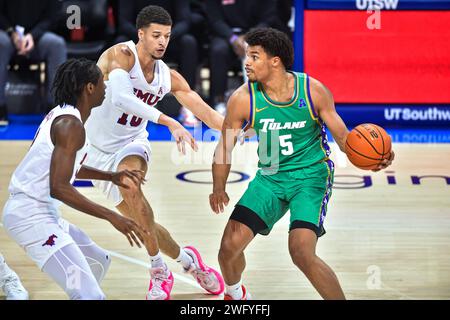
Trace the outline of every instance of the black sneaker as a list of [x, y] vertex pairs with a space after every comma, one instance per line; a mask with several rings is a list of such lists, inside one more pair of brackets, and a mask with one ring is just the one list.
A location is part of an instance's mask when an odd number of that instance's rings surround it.
[[6, 106], [0, 106], [0, 126], [7, 126], [9, 123], [7, 115]]

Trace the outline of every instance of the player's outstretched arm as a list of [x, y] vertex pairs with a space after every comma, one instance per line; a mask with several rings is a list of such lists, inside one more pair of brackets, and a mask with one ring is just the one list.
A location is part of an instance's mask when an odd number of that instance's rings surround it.
[[209, 197], [209, 198], [211, 208], [216, 214], [224, 211], [224, 206], [228, 205], [229, 198], [225, 190], [228, 177], [231, 167], [231, 155], [244, 122], [249, 118], [249, 95], [246, 85], [241, 87], [233, 93], [228, 102], [227, 110], [227, 114], [223, 123], [220, 140], [215, 150], [212, 166], [213, 184], [213, 192]]
[[142, 233], [146, 232], [133, 221], [118, 214], [89, 200], [76, 190], [70, 182], [72, 175], [77, 151], [84, 145], [85, 137], [85, 131], [82, 123], [75, 116], [61, 116], [55, 119], [52, 125], [51, 132], [51, 136], [54, 147], [51, 160], [50, 169], [50, 195], [75, 209], [86, 213], [95, 217], [107, 220], [118, 230], [126, 236], [132, 246], [134, 242], [139, 248], [143, 242]]
[[310, 77], [310, 88], [311, 96], [314, 106], [315, 110], [318, 115], [325, 123], [339, 147], [345, 153], [345, 145], [347, 137], [349, 132], [345, 124], [341, 118], [336, 111], [333, 97], [331, 93], [322, 83], [315, 79]]
[[208, 125], [208, 127], [218, 130], [221, 130], [224, 118], [216, 111], [203, 101], [203, 99], [194, 91], [190, 87], [186, 80], [175, 70], [171, 70], [171, 78], [172, 92], [180, 104], [184, 106], [194, 113], [193, 114]]

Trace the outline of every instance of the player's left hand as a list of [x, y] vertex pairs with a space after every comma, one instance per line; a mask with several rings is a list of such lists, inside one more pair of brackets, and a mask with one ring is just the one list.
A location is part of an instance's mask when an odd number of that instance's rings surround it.
[[377, 169], [373, 169], [372, 171], [376, 172], [387, 168], [387, 167], [391, 165], [395, 157], [395, 155], [394, 151], [391, 151], [390, 156], [388, 159], [384, 159], [379, 165]]
[[111, 180], [114, 184], [124, 188], [128, 190], [130, 186], [125, 182], [126, 178], [127, 178], [134, 182], [136, 186], [138, 186], [145, 183], [145, 175], [143, 171], [141, 170], [126, 170], [126, 169], [121, 171], [112, 173]]
[[193, 150], [196, 151], [198, 150], [198, 146], [194, 138], [187, 129], [184, 128], [180, 123], [176, 122], [175, 123], [175, 124], [168, 127], [177, 144], [178, 150], [178, 151], [184, 155], [186, 154], [186, 150], [185, 145], [186, 142], [190, 145]]

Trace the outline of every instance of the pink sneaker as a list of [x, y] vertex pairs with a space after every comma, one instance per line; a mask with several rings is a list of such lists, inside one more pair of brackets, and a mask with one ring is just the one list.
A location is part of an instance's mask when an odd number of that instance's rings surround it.
[[194, 262], [186, 272], [191, 274], [196, 280], [200, 285], [203, 288], [211, 294], [215, 295], [219, 295], [223, 293], [225, 287], [223, 278], [220, 273], [213, 269], [209, 267], [203, 262], [199, 252], [195, 248], [191, 246], [187, 246], [183, 248], [187, 254], [191, 256]]
[[164, 267], [154, 268], [150, 269], [151, 280], [150, 281], [149, 290], [146, 296], [146, 300], [169, 300], [174, 281], [174, 279], [171, 271], [166, 266]]

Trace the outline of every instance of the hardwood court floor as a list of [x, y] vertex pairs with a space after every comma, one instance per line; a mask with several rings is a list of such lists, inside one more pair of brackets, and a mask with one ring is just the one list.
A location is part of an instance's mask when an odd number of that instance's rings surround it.
[[[318, 255], [334, 269], [348, 298], [353, 299], [450, 299], [450, 187], [443, 178], [423, 178], [419, 186], [412, 183], [411, 176], [433, 175], [450, 176], [450, 144], [395, 144], [396, 160], [389, 173], [362, 171], [350, 166], [333, 145], [333, 158], [336, 164], [335, 188], [331, 200], [325, 225], [328, 233], [318, 242]], [[209, 170], [214, 143], [203, 143], [195, 157], [190, 153], [183, 158], [178, 155], [172, 142], [153, 142], [153, 162], [150, 168], [150, 178], [144, 189], [160, 223], [167, 227], [177, 241], [182, 245], [193, 244], [199, 249], [208, 264], [218, 267], [217, 254], [223, 229], [234, 204], [246, 188], [248, 181], [230, 184], [227, 188], [231, 201], [224, 214], [216, 215], [210, 210], [208, 200], [212, 185], [187, 183], [176, 179], [176, 174], [191, 170], [206, 170], [186, 175], [191, 180], [211, 181]], [[243, 279], [255, 299], [321, 299], [305, 277], [291, 262], [287, 248], [288, 214], [275, 227], [268, 237], [257, 236], [246, 252], [247, 264]], [[101, 246], [112, 251], [114, 258], [111, 267], [102, 284], [103, 289], [109, 299], [143, 299], [148, 285], [148, 259], [144, 249], [131, 248], [125, 238], [108, 223], [63, 206], [62, 211], [64, 217], [84, 230]], [[4, 229], [0, 227], [0, 249], [10, 266], [14, 268], [29, 291], [32, 299], [66, 299], [64, 292], [36, 267], [20, 248], [8, 238]], [[31, 141], [0, 141], [0, 206], [4, 205], [8, 195], [7, 188], [10, 176], [29, 146]], [[184, 275], [176, 263], [167, 258], [167, 263], [176, 276], [172, 299], [218, 299], [204, 294], [189, 275]], [[256, 143], [248, 143], [236, 150], [233, 169], [246, 173], [253, 177], [256, 169]], [[81, 192], [95, 201], [111, 207], [102, 194], [92, 188], [78, 188]], [[365, 184], [373, 183], [370, 187], [355, 189], [342, 189], [342, 187], [361, 186], [365, 175]], [[234, 179], [239, 176], [234, 174], [229, 177]]]

